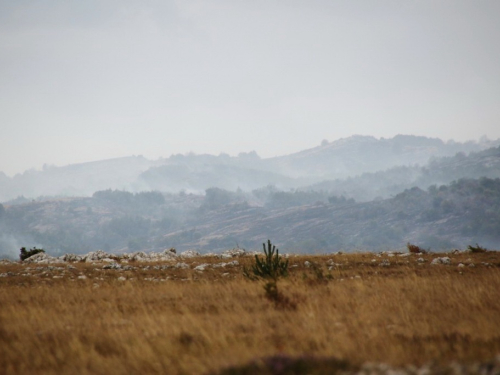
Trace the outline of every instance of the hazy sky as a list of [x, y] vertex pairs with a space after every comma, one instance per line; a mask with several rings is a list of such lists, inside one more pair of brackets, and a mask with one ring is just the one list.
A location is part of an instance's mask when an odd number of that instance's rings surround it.
[[32, 167], [39, 168], [45, 163], [59, 165], [136, 154], [151, 158], [189, 152], [217, 154], [256, 150], [263, 157], [285, 154], [318, 145], [324, 139], [333, 140], [355, 134], [391, 137], [399, 133], [423, 135], [461, 141], [486, 135], [491, 138], [500, 138], [500, 1], [395, 0], [391, 1], [363, 0], [252, 1], [230, 0], [135, 1], [127, 0], [0, 0], [0, 170], [10, 175]]

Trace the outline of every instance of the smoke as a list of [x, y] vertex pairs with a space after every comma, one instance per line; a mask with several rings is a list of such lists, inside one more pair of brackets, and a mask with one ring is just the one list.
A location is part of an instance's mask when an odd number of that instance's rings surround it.
[[19, 249], [23, 246], [19, 243], [18, 239], [11, 234], [0, 234], [0, 259], [17, 259], [19, 256]]

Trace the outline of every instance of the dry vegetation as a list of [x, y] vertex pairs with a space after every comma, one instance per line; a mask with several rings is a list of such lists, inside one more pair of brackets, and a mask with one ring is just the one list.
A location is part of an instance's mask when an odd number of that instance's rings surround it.
[[[367, 361], [387, 363], [396, 366], [411, 364], [420, 365], [429, 361], [445, 363], [455, 360], [463, 362], [490, 360], [500, 353], [500, 254], [496, 252], [450, 254], [451, 265], [429, 265], [436, 254], [412, 254], [406, 257], [366, 254], [291, 257], [290, 276], [280, 282], [280, 288], [296, 304], [296, 308], [278, 309], [265, 298], [261, 282], [252, 282], [242, 276], [242, 266], [252, 264], [252, 257], [238, 258], [240, 265], [230, 268], [208, 268], [203, 272], [193, 271], [193, 266], [203, 263], [218, 263], [219, 259], [194, 258], [186, 261], [191, 269], [155, 269], [155, 264], [132, 264], [137, 268], [129, 271], [103, 270], [101, 264], [72, 263], [55, 266], [11, 263], [0, 266], [0, 322], [0, 374], [193, 374], [216, 373], [222, 369], [247, 363], [258, 358], [280, 354], [296, 356], [336, 357], [356, 366]], [[308, 268], [304, 264], [305, 260], [313, 263]]]

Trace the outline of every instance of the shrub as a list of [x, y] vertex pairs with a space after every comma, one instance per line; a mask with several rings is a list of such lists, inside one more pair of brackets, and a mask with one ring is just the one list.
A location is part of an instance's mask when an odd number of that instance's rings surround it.
[[472, 253], [482, 253], [487, 251], [487, 249], [483, 247], [482, 247], [476, 243], [476, 246], [469, 245], [468, 248]]
[[423, 254], [427, 253], [427, 251], [423, 249], [416, 245], [414, 245], [408, 242], [407, 245], [408, 250], [410, 253], [419, 254]]
[[34, 247], [31, 249], [27, 251], [25, 247], [22, 247], [20, 250], [20, 260], [23, 261], [28, 258], [36, 254], [40, 253], [44, 253], [46, 252], [42, 249], [38, 249]]

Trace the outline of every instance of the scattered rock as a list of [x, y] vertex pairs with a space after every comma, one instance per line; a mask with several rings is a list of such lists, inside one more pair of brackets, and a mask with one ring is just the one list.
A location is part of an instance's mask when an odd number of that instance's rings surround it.
[[87, 279], [87, 276], [83, 275], [81, 275], [77, 277], [78, 279], [83, 280]]
[[227, 250], [221, 253], [221, 256], [223, 259], [228, 258], [245, 256], [246, 255], [246, 251], [244, 249], [234, 248], [235, 249]]
[[24, 260], [23, 263], [36, 263], [40, 264], [59, 263], [63, 263], [64, 261], [58, 258], [53, 257], [43, 252], [34, 255]]
[[449, 257], [439, 257], [432, 260], [431, 265], [437, 265], [441, 264], [446, 265], [450, 265], [451, 263], [451, 261]]
[[200, 256], [200, 253], [196, 251], [192, 250], [186, 250], [180, 254], [180, 257], [185, 258], [192, 258]]
[[81, 256], [74, 254], [66, 254], [61, 256], [60, 255], [59, 259], [66, 262], [79, 262], [82, 260], [82, 256]]
[[122, 266], [119, 264], [115, 262], [111, 263], [103, 266], [102, 268], [105, 269], [112, 269], [117, 270], [122, 269]]
[[179, 262], [175, 264], [174, 267], [180, 269], [188, 269], [191, 267], [188, 264], [180, 262]]
[[123, 276], [121, 276], [116, 279], [119, 281], [126, 281], [126, 278]]
[[419, 263], [424, 263], [425, 261], [425, 259], [423, 258], [418, 258], [417, 261]]
[[112, 258], [112, 255], [109, 254], [101, 250], [98, 250], [94, 252], [89, 252], [85, 257], [85, 262], [91, 263], [90, 262], [100, 261], [107, 258]]
[[199, 271], [201, 272], [205, 270], [209, 265], [209, 264], [204, 263], [206, 264], [201, 264], [195, 267], [194, 269], [195, 271]]
[[148, 257], [146, 253], [144, 252], [136, 252], [129, 255], [129, 259], [133, 261], [143, 261], [147, 259]]

